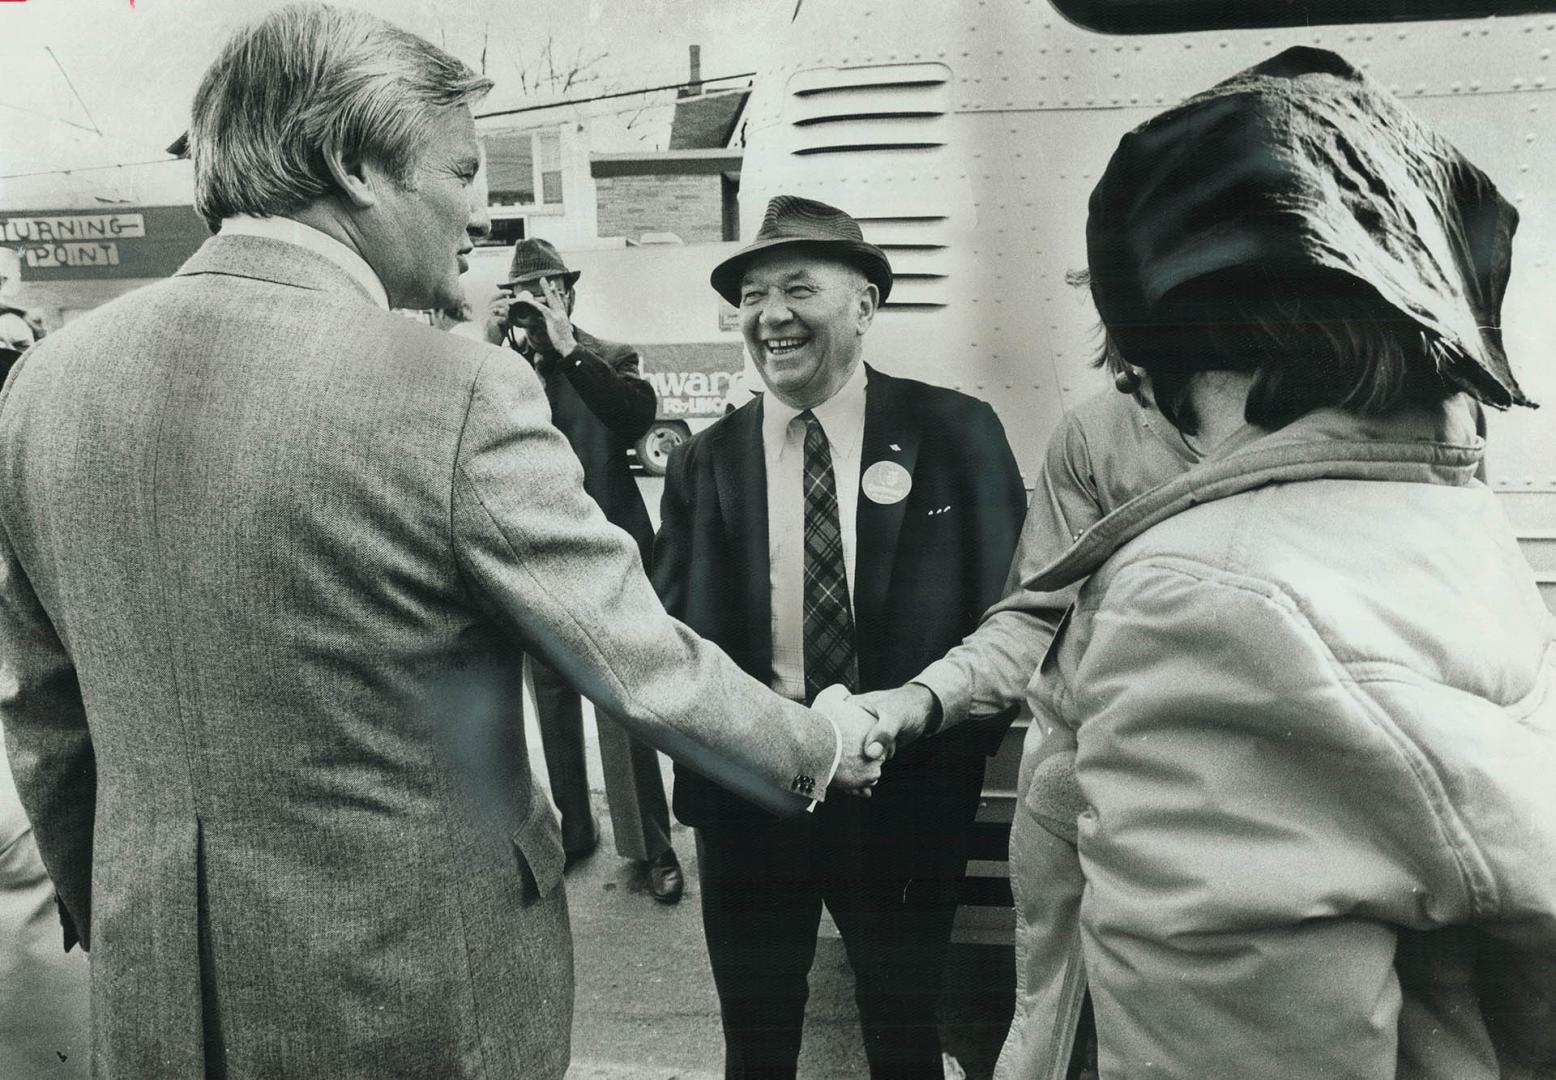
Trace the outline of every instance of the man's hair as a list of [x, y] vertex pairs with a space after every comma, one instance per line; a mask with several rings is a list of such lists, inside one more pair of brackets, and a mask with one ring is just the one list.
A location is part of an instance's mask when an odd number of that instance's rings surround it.
[[1439, 342], [1363, 283], [1345, 274], [1321, 270], [1293, 273], [1242, 270], [1210, 275], [1180, 287], [1163, 299], [1155, 322], [1126, 329], [1124, 360], [1148, 372], [1154, 403], [1163, 416], [1184, 434], [1197, 434], [1198, 422], [1189, 399], [1189, 383], [1198, 371], [1251, 371], [1254, 376], [1243, 415], [1248, 422], [1274, 431], [1318, 408], [1331, 407], [1360, 416], [1384, 416], [1407, 407], [1441, 401], [1458, 390], [1441, 376], [1448, 359]]
[[446, 109], [480, 100], [493, 83], [432, 44], [369, 13], [300, 2], [280, 9], [235, 34], [206, 73], [194, 99], [190, 141], [195, 170], [195, 206], [214, 230], [222, 218], [236, 214], [271, 216], [293, 212], [336, 187], [326, 159], [333, 152], [348, 162], [371, 160], [401, 185], [411, 187], [422, 150]]

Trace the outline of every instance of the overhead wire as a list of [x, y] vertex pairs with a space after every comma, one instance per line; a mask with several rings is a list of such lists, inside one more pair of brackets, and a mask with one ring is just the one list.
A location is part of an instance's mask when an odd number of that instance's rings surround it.
[[[754, 77], [755, 72], [744, 73], [697, 79], [563, 100], [477, 114], [473, 119], [482, 120], [562, 108], [671, 90]], [[163, 159], [55, 169], [0, 175], [0, 180], [17, 179], [51, 175], [61, 175], [110, 169], [176, 163], [185, 159], [178, 157], [168, 157]], [[621, 109], [601, 111], [590, 115], [599, 117], [620, 115], [633, 110], [661, 107], [671, 107], [677, 103], [677, 99], [658, 105], [632, 105]], [[734, 92], [742, 88], [734, 87], [727, 90]]]
[[0, 108], [5, 108], [24, 113], [92, 133], [101, 134], [94, 129], [85, 125], [40, 111], [6, 102], [0, 102]]
[[92, 115], [82, 96], [75, 86], [68, 73], [51, 46], [45, 45], [45, 49], [53, 60], [65, 80], [67, 85], [82, 108], [92, 126], [92, 130], [100, 136], [104, 135]]

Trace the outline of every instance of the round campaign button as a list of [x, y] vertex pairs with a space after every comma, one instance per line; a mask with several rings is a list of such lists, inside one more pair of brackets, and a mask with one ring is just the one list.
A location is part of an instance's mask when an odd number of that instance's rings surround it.
[[911, 475], [904, 467], [894, 461], [879, 461], [867, 469], [861, 479], [861, 488], [869, 499], [879, 504], [887, 505], [899, 502], [907, 496], [912, 486]]

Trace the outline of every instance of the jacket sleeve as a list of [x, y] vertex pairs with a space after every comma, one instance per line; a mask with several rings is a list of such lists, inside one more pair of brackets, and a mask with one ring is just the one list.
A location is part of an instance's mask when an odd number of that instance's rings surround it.
[[96, 802], [96, 760], [74, 666], [28, 579], [4, 529], [0, 527], [0, 722], [18, 794], [33, 825], [33, 835], [57, 894], [65, 948], [90, 945], [92, 853]]
[[581, 345], [558, 363], [589, 410], [618, 436], [630, 442], [640, 439], [653, 424], [657, 409], [657, 399], [652, 384], [641, 374], [641, 358], [636, 350], [624, 347], [613, 351], [609, 360], [593, 349]]
[[1064, 613], [1076, 596], [1078, 584], [1054, 592], [1029, 589], [1023, 584], [1062, 553], [1102, 516], [1091, 473], [1090, 461], [1081, 427], [1067, 421], [1051, 437], [1031, 502], [1026, 507], [1019, 538], [1003, 584], [1003, 598], [993, 603], [976, 630], [942, 659], [930, 665], [914, 680], [929, 687], [941, 701], [944, 727], [953, 727], [969, 717], [994, 714], [1020, 702]]
[[1118, 572], [1091, 621], [1092, 634], [1065, 679], [1074, 700], [1058, 704], [1078, 724], [1076, 772], [1086, 805], [1078, 821], [1078, 847], [1087, 884], [1081, 910], [1083, 950], [1101, 1036], [1103, 1074], [1193, 1078], [1248, 1076], [1394, 1076], [1401, 992], [1395, 966], [1397, 926], [1437, 927], [1469, 918], [1477, 857], [1443, 816], [1443, 799], [1420, 752], [1358, 687], [1357, 680], [1288, 597], [1272, 586], [1184, 559], [1145, 559]]
[[829, 720], [777, 695], [743, 673], [724, 653], [669, 616], [654, 594], [635, 547], [624, 533], [612, 526], [583, 490], [581, 467], [564, 438], [549, 422], [547, 403], [535, 376], [497, 377], [487, 368], [475, 381], [453, 479], [453, 552], [475, 597], [514, 637], [579, 691], [649, 743], [775, 813], [798, 813], [823, 793], [807, 790], [806, 778], [830, 777], [837, 744]]

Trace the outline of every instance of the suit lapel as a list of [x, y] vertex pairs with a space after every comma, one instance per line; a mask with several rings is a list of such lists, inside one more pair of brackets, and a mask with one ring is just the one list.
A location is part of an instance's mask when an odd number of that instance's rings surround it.
[[745, 590], [743, 601], [751, 656], [769, 663], [771, 656], [771, 630], [770, 561], [765, 460], [761, 428], [763, 398], [759, 398], [737, 411], [711, 432], [709, 446], [725, 534], [732, 550], [738, 554], [743, 573], [738, 576]]
[[[854, 599], [856, 625], [872, 625], [883, 608], [909, 497], [890, 503], [876, 503], [861, 488], [856, 515], [857, 545]], [[900, 391], [896, 380], [868, 368], [864, 429], [861, 450], [861, 480], [878, 462], [894, 462], [907, 472], [910, 478], [914, 475], [921, 437], [918, 417], [899, 405]]]

